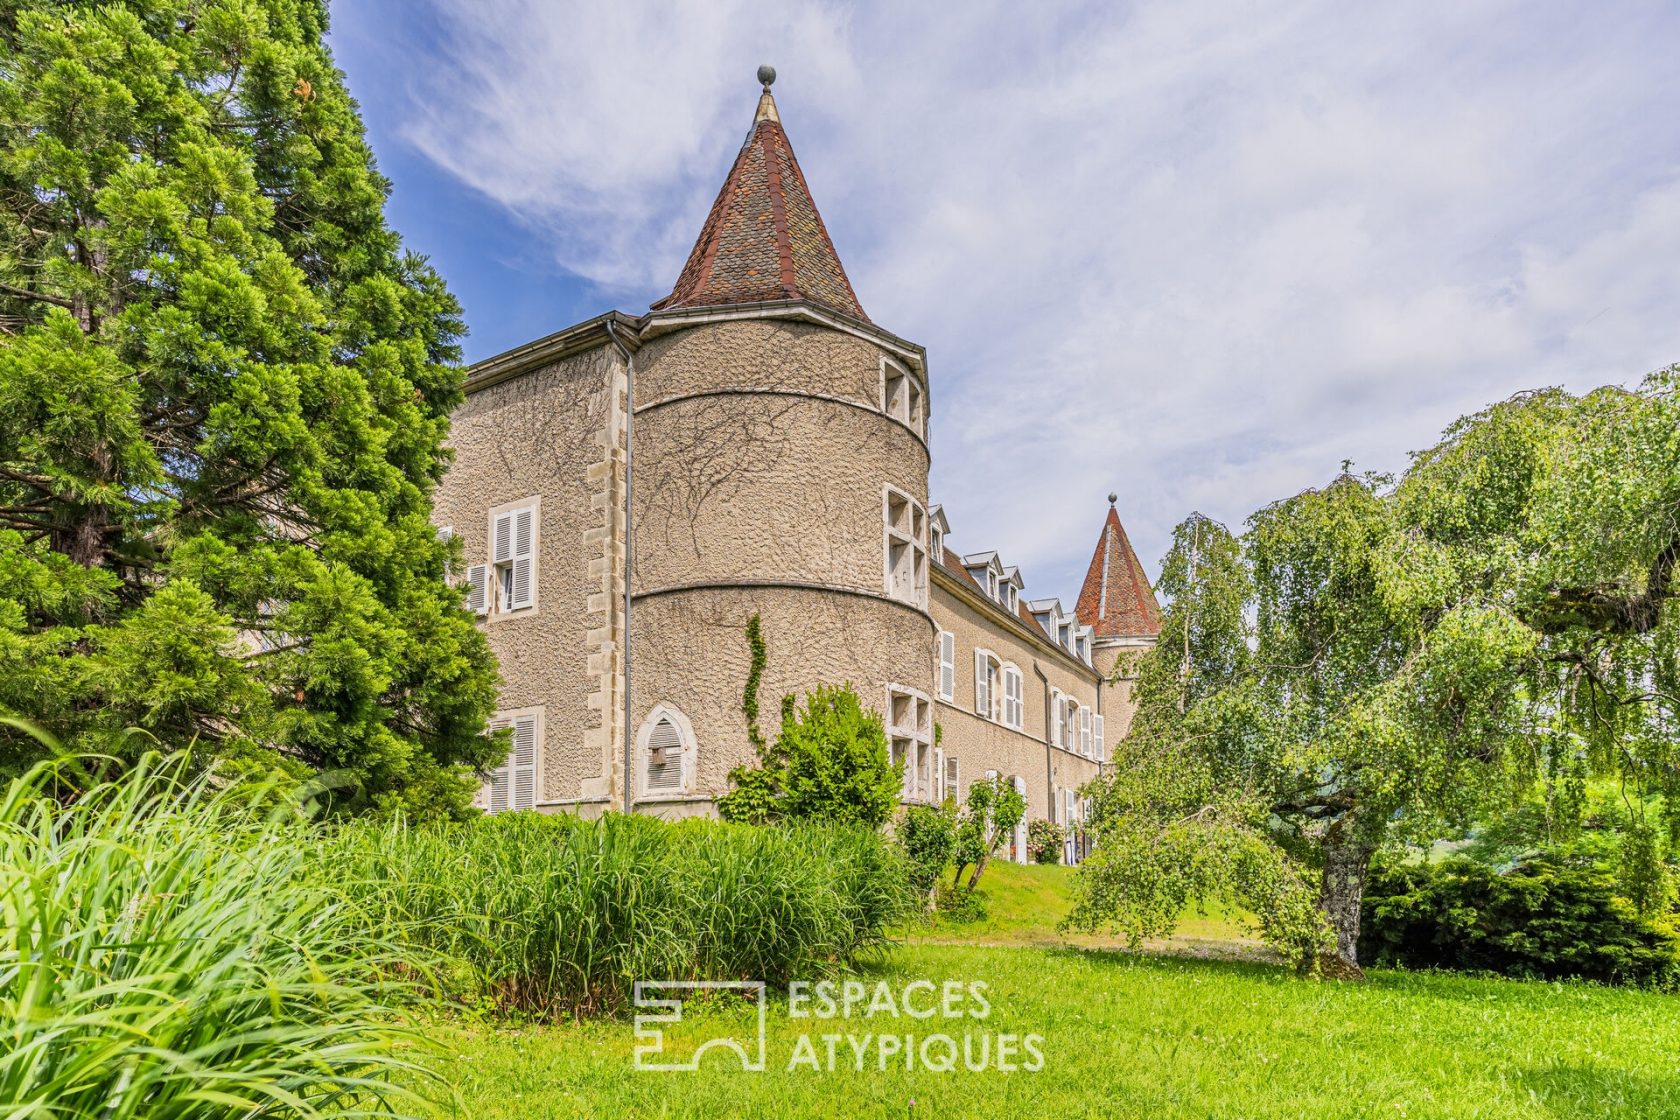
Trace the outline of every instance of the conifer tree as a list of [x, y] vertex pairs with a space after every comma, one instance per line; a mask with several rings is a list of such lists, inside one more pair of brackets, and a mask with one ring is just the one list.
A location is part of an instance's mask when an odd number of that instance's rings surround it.
[[[497, 682], [492, 658], [448, 578], [451, 548], [429, 524], [430, 497], [446, 463], [447, 414], [460, 397], [460, 309], [439, 276], [384, 224], [387, 183], [377, 172], [356, 109], [323, 41], [328, 19], [323, 0], [134, 0], [125, 4], [0, 1], [0, 711], [38, 721], [69, 745], [123, 754], [150, 735], [175, 747], [191, 741], [208, 761], [339, 773], [341, 807], [456, 813], [499, 746], [481, 735]], [[16, 768], [36, 746], [20, 735], [0, 742], [0, 766]]]

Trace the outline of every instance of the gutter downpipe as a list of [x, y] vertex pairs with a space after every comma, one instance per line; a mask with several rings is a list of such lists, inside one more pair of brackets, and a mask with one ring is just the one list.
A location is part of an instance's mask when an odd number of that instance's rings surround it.
[[608, 336], [623, 358], [626, 366], [625, 427], [625, 464], [623, 594], [622, 660], [623, 668], [623, 812], [633, 813], [633, 742], [631, 688], [631, 622], [632, 600], [631, 576], [632, 570], [632, 440], [634, 405], [634, 356], [619, 337], [613, 318], [609, 314], [605, 323]]
[[1049, 679], [1035, 658], [1032, 663], [1035, 674], [1041, 681], [1044, 700], [1044, 708], [1046, 735], [1045, 746], [1046, 774], [1046, 794], [1050, 812], [1047, 818], [1053, 822], [1056, 810], [1054, 799], [1053, 751], [1050, 739], [1053, 725], [1052, 720]]

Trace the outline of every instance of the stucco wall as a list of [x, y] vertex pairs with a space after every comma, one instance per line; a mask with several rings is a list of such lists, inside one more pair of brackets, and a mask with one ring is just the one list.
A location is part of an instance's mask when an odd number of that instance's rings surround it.
[[1154, 639], [1136, 639], [1117, 642], [1098, 643], [1093, 651], [1093, 662], [1104, 677], [1104, 705], [1107, 718], [1105, 733], [1110, 746], [1128, 733], [1136, 707], [1135, 686], [1136, 662], [1155, 645]]
[[757, 321], [708, 324], [652, 341], [637, 354], [633, 579], [638, 592], [702, 582], [757, 580], [797, 581], [877, 593], [883, 588], [882, 527], [883, 487], [890, 484], [926, 506], [928, 458], [925, 446], [909, 429], [879, 412], [879, 348], [825, 327]]
[[656, 703], [674, 704], [689, 718], [699, 747], [688, 801], [666, 799], [669, 812], [689, 811], [727, 789], [727, 771], [751, 756], [739, 702], [750, 662], [744, 624], [754, 612], [760, 613], [769, 656], [761, 693], [763, 731], [774, 738], [781, 695], [849, 681], [869, 707], [882, 708], [889, 681], [932, 695], [932, 627], [923, 608], [884, 598], [883, 488], [890, 484], [926, 507], [928, 459], [925, 443], [903, 424], [880, 412], [881, 347], [841, 331], [805, 324], [756, 319], [702, 324], [649, 340], [636, 354], [633, 513], [632, 726], [639, 728]]
[[753, 757], [741, 703], [751, 661], [745, 629], [748, 618], [758, 612], [767, 653], [760, 691], [760, 728], [768, 740], [776, 736], [782, 696], [792, 694], [799, 699], [816, 684], [852, 683], [867, 707], [882, 709], [887, 683], [901, 684], [931, 694], [932, 627], [924, 615], [908, 607], [880, 599], [789, 589], [691, 591], [636, 599], [632, 623], [632, 724], [639, 729], [657, 703], [675, 706], [689, 718], [699, 748], [689, 799], [706, 801], [728, 790], [727, 771]]
[[603, 592], [603, 553], [609, 526], [614, 378], [622, 378], [622, 367], [611, 350], [599, 347], [472, 393], [453, 415], [450, 443], [456, 458], [437, 491], [434, 520], [461, 538], [467, 566], [488, 561], [491, 510], [538, 496], [535, 608], [489, 618], [482, 624], [503, 672], [500, 710], [542, 707], [544, 714], [538, 801], [577, 799], [582, 781], [602, 776], [602, 708], [590, 700], [602, 688], [600, 627], [609, 619]]
[[[1021, 636], [1000, 614], [972, 605], [957, 593], [936, 582], [930, 608], [940, 628], [956, 634], [956, 668], [953, 700], [937, 704], [937, 716], [942, 728], [941, 749], [960, 760], [963, 788], [990, 769], [1009, 776], [1019, 775], [1027, 784], [1028, 818], [1051, 818], [1052, 788], [1077, 788], [1099, 775], [1099, 765], [1092, 759], [1046, 744], [1047, 692], [1053, 687], [1095, 710], [1098, 684], [1096, 670], [1081, 667]], [[975, 713], [974, 649], [987, 648], [1002, 661], [1020, 668], [1023, 678], [1024, 730], [1014, 730]], [[929, 655], [937, 664], [937, 649], [930, 644]]]

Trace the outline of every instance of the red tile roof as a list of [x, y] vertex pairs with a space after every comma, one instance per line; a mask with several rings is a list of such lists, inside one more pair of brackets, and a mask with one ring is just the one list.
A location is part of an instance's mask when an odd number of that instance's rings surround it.
[[1092, 627], [1096, 638], [1155, 637], [1160, 634], [1160, 608], [1143, 568], [1128, 539], [1112, 502], [1075, 608], [1075, 614], [1081, 623]]
[[651, 307], [659, 309], [803, 299], [868, 323], [817, 210], [779, 118], [776, 106], [766, 86], [752, 127], [718, 195], [672, 292]]

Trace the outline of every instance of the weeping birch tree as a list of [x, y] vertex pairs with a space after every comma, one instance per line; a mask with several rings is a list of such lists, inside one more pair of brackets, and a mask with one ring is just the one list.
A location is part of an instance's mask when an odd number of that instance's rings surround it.
[[1337, 976], [1360, 976], [1356, 950], [1365, 871], [1378, 848], [1461, 835], [1470, 825], [1540, 797], [1560, 831], [1579, 819], [1588, 779], [1611, 780], [1626, 789], [1631, 824], [1624, 881], [1654, 896], [1680, 832], [1680, 734], [1674, 568], [1680, 561], [1680, 374], [1669, 368], [1634, 389], [1611, 387], [1578, 398], [1556, 390], [1519, 396], [1458, 422], [1398, 480], [1348, 474], [1255, 513], [1240, 543], [1197, 516], [1181, 527], [1163, 569], [1162, 593], [1172, 595], [1160, 643], [1140, 668], [1139, 713], [1112, 775], [1097, 792], [1099, 849], [1081, 877], [1075, 925], [1114, 924], [1137, 937], [1164, 933], [1190, 903], [1223, 897], [1259, 914], [1263, 933], [1301, 962]]

